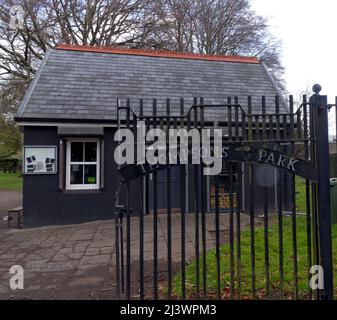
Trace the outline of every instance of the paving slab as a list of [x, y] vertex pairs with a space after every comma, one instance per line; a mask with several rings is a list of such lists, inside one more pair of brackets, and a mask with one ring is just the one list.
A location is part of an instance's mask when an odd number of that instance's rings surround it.
[[[113, 220], [74, 225], [45, 227], [32, 229], [10, 229], [4, 228], [0, 230], [0, 299], [116, 299], [116, 283], [115, 228]], [[131, 262], [132, 296], [138, 296], [139, 278], [140, 243], [139, 238], [139, 218], [133, 216], [131, 223], [130, 241], [131, 245]], [[154, 250], [153, 241], [153, 216], [146, 216], [144, 227], [144, 264], [146, 287], [151, 287]], [[158, 219], [158, 227], [157, 231], [158, 241], [158, 267], [160, 279], [165, 280], [167, 268], [167, 253], [168, 249], [167, 240], [167, 218], [166, 214], [159, 214]], [[179, 271], [181, 258], [181, 218], [179, 213], [173, 213], [172, 218], [171, 242], [173, 270]], [[195, 214], [189, 214], [186, 218], [185, 239], [186, 262], [195, 258]], [[9, 286], [10, 275], [8, 270], [14, 265], [21, 265], [24, 269], [25, 289], [13, 291]], [[210, 214], [206, 216], [206, 249], [214, 249], [214, 215]], [[222, 214], [220, 218], [221, 225], [222, 243], [226, 241], [225, 233], [229, 231], [228, 214]], [[249, 216], [242, 215], [241, 220], [243, 229], [249, 222]], [[126, 260], [126, 229], [124, 225], [124, 263]], [[201, 224], [199, 238], [201, 242]]]

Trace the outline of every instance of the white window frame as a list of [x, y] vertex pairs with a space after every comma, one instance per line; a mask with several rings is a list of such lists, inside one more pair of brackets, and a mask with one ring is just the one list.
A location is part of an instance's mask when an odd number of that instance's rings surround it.
[[[68, 139], [66, 145], [66, 190], [91, 190], [100, 188], [100, 169], [101, 165], [100, 160], [100, 139], [82, 138], [84, 139]], [[81, 143], [90, 142], [97, 142], [97, 153], [95, 162], [71, 162], [71, 142], [83, 142]], [[70, 180], [71, 174], [71, 165], [89, 165], [96, 164], [96, 184], [70, 184], [71, 178]], [[83, 173], [84, 175], [84, 170]]]

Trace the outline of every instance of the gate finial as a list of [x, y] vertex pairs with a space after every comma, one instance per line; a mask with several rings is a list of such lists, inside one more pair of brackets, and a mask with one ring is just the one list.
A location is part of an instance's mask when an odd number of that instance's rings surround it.
[[321, 85], [319, 84], [314, 84], [312, 88], [313, 92], [318, 95], [321, 91], [322, 89]]

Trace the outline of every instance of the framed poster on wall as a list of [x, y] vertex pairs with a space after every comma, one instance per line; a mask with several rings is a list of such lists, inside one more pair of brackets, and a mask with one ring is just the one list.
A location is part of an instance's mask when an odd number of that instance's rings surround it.
[[24, 153], [23, 166], [24, 174], [53, 174], [57, 173], [57, 146], [24, 146]]

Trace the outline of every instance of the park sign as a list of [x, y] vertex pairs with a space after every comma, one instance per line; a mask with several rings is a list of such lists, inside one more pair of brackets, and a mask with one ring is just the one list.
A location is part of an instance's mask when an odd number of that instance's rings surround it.
[[[287, 154], [277, 150], [261, 147], [257, 145], [243, 145], [239, 143], [235, 143], [222, 146], [222, 160], [225, 161], [242, 162], [253, 163], [272, 166], [274, 167], [302, 177], [312, 181], [317, 181], [317, 168], [308, 161], [295, 157], [293, 157]], [[166, 168], [171, 164], [151, 164], [147, 162], [144, 164], [127, 164], [119, 167], [119, 171], [121, 175], [123, 183], [127, 183], [144, 175]], [[178, 159], [180, 153], [178, 148]]]
[[317, 181], [317, 171], [315, 167], [308, 161], [295, 157], [293, 157], [280, 151], [275, 150], [256, 146], [256, 145], [234, 145], [224, 146], [223, 149], [223, 159], [229, 161], [251, 162], [256, 163], [268, 165], [281, 169], [310, 180]]

